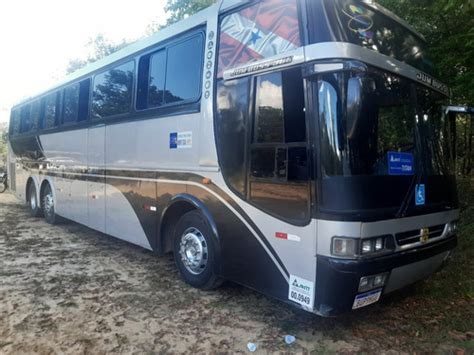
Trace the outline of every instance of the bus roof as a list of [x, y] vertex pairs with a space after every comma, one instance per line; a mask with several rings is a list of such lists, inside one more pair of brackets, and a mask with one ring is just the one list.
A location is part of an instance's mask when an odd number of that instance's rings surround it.
[[[20, 105], [61, 87], [65, 85], [88, 77], [95, 72], [102, 68], [143, 51], [161, 42], [194, 28], [207, 22], [210, 16], [229, 11], [235, 8], [254, 1], [255, 0], [219, 0], [216, 4], [212, 5], [189, 17], [164, 28], [148, 37], [139, 40], [95, 62], [88, 64], [84, 67], [68, 75], [64, 78], [54, 85], [33, 95], [24, 98], [18, 101], [13, 107]], [[405, 21], [372, 0], [358, 0], [391, 18], [408, 29], [424, 41], [423, 35], [416, 31]]]
[[102, 68], [145, 50], [159, 43], [196, 27], [205, 23], [211, 14], [217, 14], [219, 4], [214, 4], [196, 14], [160, 30], [152, 35], [136, 41], [125, 47], [95, 62], [88, 64], [84, 67], [68, 75], [53, 86], [39, 92], [34, 95], [22, 99], [16, 103], [13, 107], [20, 105], [37, 97], [59, 88], [65, 85], [88, 77], [95, 72]]

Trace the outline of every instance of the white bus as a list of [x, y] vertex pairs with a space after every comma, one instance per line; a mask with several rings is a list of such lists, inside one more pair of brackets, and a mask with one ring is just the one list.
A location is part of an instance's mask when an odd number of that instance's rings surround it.
[[33, 216], [44, 216], [47, 222], [56, 223], [62, 217], [161, 254], [172, 252], [184, 281], [195, 287], [208, 290], [217, 287], [222, 280], [230, 280], [325, 317], [372, 304], [388, 293], [428, 276], [442, 264], [457, 243], [455, 228], [459, 216], [453, 165], [453, 122], [446, 118], [441, 108], [449, 97], [447, 87], [435, 79], [424, 38], [399, 18], [371, 1], [341, 0], [224, 0], [73, 74], [53, 88], [17, 104], [12, 110], [9, 137], [9, 171], [11, 190], [28, 205]]

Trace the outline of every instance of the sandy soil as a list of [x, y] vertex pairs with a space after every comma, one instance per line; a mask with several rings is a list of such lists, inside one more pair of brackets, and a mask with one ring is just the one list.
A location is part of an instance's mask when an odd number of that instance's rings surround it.
[[[356, 327], [359, 321], [382, 311], [389, 306], [377, 306], [347, 317], [325, 319], [306, 313], [237, 285], [227, 284], [215, 291], [205, 292], [191, 288], [180, 280], [171, 256], [157, 257], [150, 252], [72, 223], [55, 226], [48, 225], [42, 219], [30, 217], [24, 207], [9, 194], [0, 194], [0, 353], [12, 354], [25, 353], [53, 354], [58, 353], [166, 353], [187, 352], [198, 353], [247, 352], [246, 345], [250, 341], [258, 343], [258, 353], [281, 352], [340, 352], [349, 353], [362, 351], [391, 352], [390, 347], [384, 347], [373, 340], [367, 340]], [[284, 343], [284, 334], [294, 334], [298, 340], [290, 346]]]

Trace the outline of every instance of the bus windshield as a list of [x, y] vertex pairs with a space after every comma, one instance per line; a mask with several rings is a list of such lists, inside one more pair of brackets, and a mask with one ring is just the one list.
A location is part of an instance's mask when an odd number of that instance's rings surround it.
[[426, 42], [415, 33], [395, 20], [376, 10], [370, 6], [359, 1], [351, 0], [325, 0], [320, 3], [311, 1], [307, 3], [311, 14], [309, 18], [310, 34], [310, 43], [333, 41], [352, 43], [391, 57], [406, 63], [420, 70], [433, 76], [437, 76], [433, 63], [430, 58]]
[[[361, 192], [368, 191], [356, 204], [360, 208], [364, 207], [382, 208], [396, 208], [402, 201], [415, 175], [419, 179], [435, 181], [435, 185], [454, 178], [453, 140], [454, 126], [441, 109], [446, 97], [417, 83], [390, 73], [371, 68], [368, 72], [355, 74], [346, 72], [323, 74], [318, 81], [318, 102], [319, 102], [321, 174], [324, 183], [335, 184], [344, 183]], [[431, 203], [451, 204], [449, 189], [443, 190], [440, 184], [439, 189], [431, 191]], [[371, 196], [372, 192], [383, 193], [377, 202], [377, 195]], [[366, 201], [365, 197], [372, 198], [371, 202]]]

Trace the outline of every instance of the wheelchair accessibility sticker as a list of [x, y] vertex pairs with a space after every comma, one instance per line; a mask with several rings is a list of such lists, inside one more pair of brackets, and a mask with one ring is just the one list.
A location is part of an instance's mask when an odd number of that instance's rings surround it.
[[415, 203], [417, 206], [421, 205], [425, 205], [425, 185], [423, 184], [417, 184], [415, 188]]

